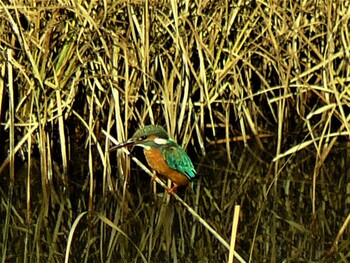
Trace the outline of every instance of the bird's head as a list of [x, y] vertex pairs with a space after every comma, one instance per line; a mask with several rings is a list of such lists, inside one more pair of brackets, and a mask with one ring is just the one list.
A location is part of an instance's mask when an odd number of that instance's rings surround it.
[[142, 128], [135, 132], [135, 134], [127, 141], [115, 146], [109, 150], [112, 151], [122, 147], [133, 146], [139, 146], [144, 148], [145, 149], [150, 149], [151, 147], [155, 147], [164, 145], [168, 144], [170, 140], [168, 135], [164, 128], [162, 126], [156, 125], [149, 125]]

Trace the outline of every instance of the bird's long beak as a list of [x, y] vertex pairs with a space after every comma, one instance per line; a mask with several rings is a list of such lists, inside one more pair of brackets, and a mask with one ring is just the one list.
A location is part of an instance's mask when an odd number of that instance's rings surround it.
[[133, 141], [129, 140], [124, 142], [123, 142], [109, 149], [109, 152], [115, 151], [121, 148], [125, 147], [134, 146], [135, 144], [135, 142]]

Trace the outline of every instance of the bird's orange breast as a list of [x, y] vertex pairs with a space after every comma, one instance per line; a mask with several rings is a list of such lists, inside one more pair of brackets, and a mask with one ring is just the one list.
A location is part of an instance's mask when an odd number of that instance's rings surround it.
[[180, 186], [182, 185], [186, 185], [190, 182], [186, 176], [179, 172], [170, 168], [165, 161], [162, 153], [156, 148], [152, 147], [151, 149], [145, 150], [144, 151], [145, 156], [148, 163], [151, 168], [161, 175], [162, 175], [169, 179], [175, 184]]

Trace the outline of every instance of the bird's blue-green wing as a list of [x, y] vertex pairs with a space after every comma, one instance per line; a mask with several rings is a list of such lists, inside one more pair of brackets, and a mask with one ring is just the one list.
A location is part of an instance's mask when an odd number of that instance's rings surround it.
[[165, 147], [162, 150], [162, 152], [166, 161], [170, 168], [171, 168], [183, 174], [190, 180], [194, 179], [196, 174], [196, 172], [191, 160], [187, 154], [179, 145], [175, 144], [174, 145]]

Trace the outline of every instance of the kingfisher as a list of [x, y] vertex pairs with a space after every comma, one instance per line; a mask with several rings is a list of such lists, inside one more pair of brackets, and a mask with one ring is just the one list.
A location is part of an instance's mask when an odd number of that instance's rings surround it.
[[154, 176], [158, 174], [171, 180], [174, 186], [167, 190], [169, 194], [173, 193], [179, 186], [185, 186], [196, 177], [196, 171], [190, 158], [187, 154], [173, 139], [169, 137], [167, 133], [163, 127], [158, 125], [149, 125], [136, 131], [134, 135], [128, 140], [110, 149], [111, 152], [119, 148], [129, 146], [137, 146], [142, 147], [147, 162], [154, 172]]

